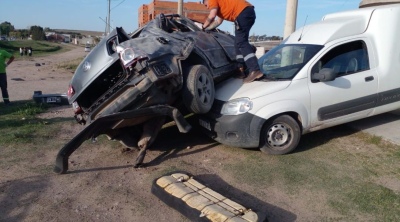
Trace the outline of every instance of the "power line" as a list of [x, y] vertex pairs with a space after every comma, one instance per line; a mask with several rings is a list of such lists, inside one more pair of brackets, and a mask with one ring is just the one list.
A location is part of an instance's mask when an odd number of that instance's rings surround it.
[[118, 4], [119, 5], [114, 6], [111, 10], [115, 9], [117, 7], [122, 4], [122, 3], [126, 1], [127, 0], [123, 0], [123, 1]]

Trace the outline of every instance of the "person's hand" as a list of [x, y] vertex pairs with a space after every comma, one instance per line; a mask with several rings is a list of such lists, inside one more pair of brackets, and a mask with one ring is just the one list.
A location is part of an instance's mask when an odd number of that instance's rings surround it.
[[194, 22], [195, 25], [200, 29], [202, 29], [203, 25], [203, 24], [198, 22]]

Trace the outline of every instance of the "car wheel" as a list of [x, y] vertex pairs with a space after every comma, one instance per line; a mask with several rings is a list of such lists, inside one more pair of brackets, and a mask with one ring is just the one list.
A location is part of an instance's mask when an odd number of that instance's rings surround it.
[[262, 146], [260, 150], [265, 153], [275, 155], [279, 155], [286, 154], [294, 150], [297, 146], [300, 140], [301, 135], [300, 126], [291, 116], [287, 115], [281, 115], [267, 122], [263, 127], [261, 136], [262, 140]]
[[195, 65], [188, 68], [186, 72], [184, 72], [185, 80], [183, 90], [183, 98], [185, 106], [192, 112], [197, 114], [201, 114], [206, 113], [210, 110], [212, 105], [214, 101], [215, 92], [213, 79], [209, 71], [205, 66], [201, 65]]

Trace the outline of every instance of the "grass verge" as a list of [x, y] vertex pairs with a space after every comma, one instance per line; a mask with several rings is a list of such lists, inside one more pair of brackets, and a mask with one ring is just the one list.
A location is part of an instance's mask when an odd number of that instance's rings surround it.
[[[285, 194], [286, 202], [301, 202], [309, 206], [317, 204], [337, 214], [328, 218], [325, 214], [316, 220], [345, 220], [400, 221], [400, 185], [400, 147], [384, 141], [380, 138], [360, 132], [354, 132], [343, 126], [339, 126], [304, 136], [297, 152], [288, 155], [278, 156], [262, 155], [258, 152], [254, 152], [249, 155], [245, 155], [242, 161], [225, 165], [224, 170], [230, 171], [237, 181], [245, 182], [256, 190], [263, 186], [260, 195], [265, 192], [279, 190]], [[346, 135], [338, 136], [338, 131], [347, 131]], [[235, 150], [242, 157], [243, 150]], [[313, 147], [310, 151], [306, 147]], [[320, 141], [325, 141], [320, 146]]]
[[0, 104], [0, 114], [1, 118], [0, 123], [0, 144], [2, 161], [0, 162], [0, 166], [7, 166], [13, 163], [17, 163], [27, 159], [25, 158], [30, 158], [42, 149], [49, 149], [51, 146], [44, 145], [53, 139], [58, 132], [57, 127], [57, 120], [46, 120], [35, 117], [36, 115], [45, 111], [49, 106], [45, 104], [38, 104], [31, 102], [20, 101], [18, 102], [14, 102], [9, 106], [5, 106], [4, 104]]
[[[61, 53], [69, 50], [69, 46], [66, 44], [55, 43], [44, 41], [25, 40], [22, 40], [18, 41], [0, 41], [0, 48], [4, 49], [14, 55], [16, 59], [20, 59], [19, 52], [20, 47], [32, 47], [32, 55], [33, 57], [44, 56], [51, 54], [57, 53]], [[27, 57], [29, 57], [24, 55], [23, 58]]]

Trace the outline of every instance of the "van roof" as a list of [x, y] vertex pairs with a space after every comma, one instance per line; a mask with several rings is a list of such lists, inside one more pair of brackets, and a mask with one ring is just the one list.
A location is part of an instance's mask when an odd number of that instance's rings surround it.
[[395, 4], [391, 5], [386, 5], [382, 6], [370, 7], [347, 11], [329, 14], [323, 17], [322, 21], [311, 24], [298, 29], [293, 33], [289, 36], [285, 42], [287, 44], [314, 44], [323, 45], [330, 41], [348, 36], [357, 35], [365, 32], [368, 26], [370, 19], [372, 15], [375, 10], [381, 10], [393, 8], [400, 8], [400, 4]]

